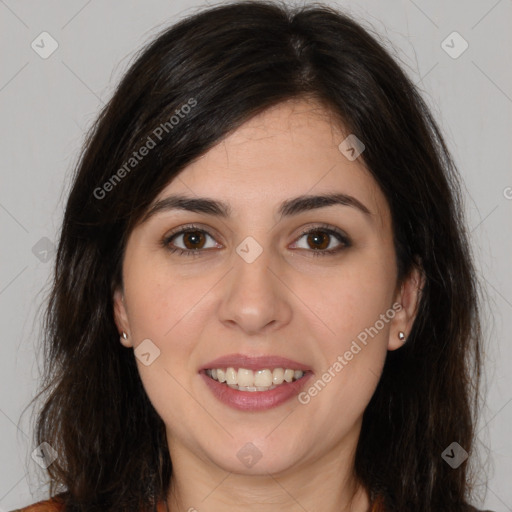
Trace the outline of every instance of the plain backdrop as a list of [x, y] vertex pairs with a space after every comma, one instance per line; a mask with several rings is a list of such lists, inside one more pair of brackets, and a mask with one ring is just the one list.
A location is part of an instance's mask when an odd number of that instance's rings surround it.
[[[44, 303], [54, 257], [54, 249], [72, 169], [76, 163], [84, 135], [137, 51], [162, 29], [210, 3], [190, 0], [70, 0], [64, 1], [0, 0], [0, 126], [0, 202], [1, 254], [0, 277], [1, 350], [0, 367], [0, 512], [8, 510], [48, 497], [45, 472], [33, 461], [33, 418], [30, 409], [21, 414], [38, 388], [40, 364], [37, 348], [40, 340], [40, 311]], [[512, 188], [512, 0], [369, 0], [347, 1], [325, 2], [344, 9], [380, 35], [421, 90], [442, 129], [465, 183], [466, 212], [479, 275], [487, 293], [482, 315], [485, 329], [486, 398], [480, 419], [478, 448], [489, 471], [487, 485], [481, 484], [481, 502], [474, 504], [497, 511], [512, 511], [512, 373], [509, 368], [512, 361], [512, 281], [511, 264]], [[58, 45], [50, 56], [43, 54]]]

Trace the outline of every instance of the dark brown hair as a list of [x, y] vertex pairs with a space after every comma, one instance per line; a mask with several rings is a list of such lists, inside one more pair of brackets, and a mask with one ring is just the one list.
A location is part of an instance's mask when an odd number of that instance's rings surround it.
[[[166, 498], [173, 473], [163, 424], [142, 387], [133, 352], [121, 346], [113, 315], [113, 290], [120, 285], [124, 246], [130, 233], [156, 196], [181, 170], [254, 115], [291, 98], [315, 98], [367, 146], [361, 157], [386, 196], [391, 210], [400, 281], [419, 263], [425, 278], [418, 315], [404, 347], [388, 353], [381, 380], [365, 412], [356, 457], [356, 474], [365, 487], [384, 496], [387, 510], [401, 512], [462, 511], [464, 502], [470, 498], [471, 480], [467, 461], [455, 471], [440, 456], [454, 440], [472, 455], [479, 395], [481, 338], [477, 282], [464, 221], [459, 176], [439, 130], [419, 92], [376, 37], [348, 16], [318, 3], [294, 8], [274, 2], [244, 1], [206, 9], [165, 30], [138, 55], [90, 131], [78, 164], [63, 219], [52, 290], [45, 319], [45, 374], [39, 396], [46, 396], [37, 420], [37, 444], [48, 442], [59, 452], [59, 458], [48, 468], [51, 495], [60, 490], [70, 512], [151, 510], [156, 500]], [[150, 136], [157, 144], [135, 165], [125, 167], [135, 150], [146, 144]], [[193, 106], [176, 123], [168, 122], [186, 104]], [[159, 141], [155, 141], [155, 128], [165, 126]]]

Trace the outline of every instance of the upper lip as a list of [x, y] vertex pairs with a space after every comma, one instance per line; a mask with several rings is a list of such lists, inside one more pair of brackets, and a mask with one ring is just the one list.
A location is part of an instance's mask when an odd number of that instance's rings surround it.
[[254, 356], [242, 354], [229, 354], [215, 359], [203, 365], [199, 371], [203, 371], [207, 369], [226, 368], [230, 367], [237, 368], [242, 368], [254, 370], [264, 369], [279, 368], [308, 371], [311, 371], [311, 367], [307, 365], [288, 358], [274, 355]]

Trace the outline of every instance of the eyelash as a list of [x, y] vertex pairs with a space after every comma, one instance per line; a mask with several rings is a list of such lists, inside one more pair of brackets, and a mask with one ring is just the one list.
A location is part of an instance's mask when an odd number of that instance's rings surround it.
[[[348, 237], [343, 233], [333, 228], [326, 224], [319, 224], [321, 225], [306, 229], [299, 234], [295, 241], [297, 241], [305, 235], [311, 233], [322, 232], [334, 237], [343, 244], [336, 249], [324, 250], [310, 250], [313, 256], [323, 256], [334, 255], [352, 245]], [[199, 225], [191, 224], [182, 227], [177, 231], [173, 232], [166, 236], [164, 238], [161, 242], [162, 246], [173, 254], [176, 253], [181, 256], [200, 256], [205, 250], [198, 249], [194, 250], [186, 250], [176, 247], [170, 247], [171, 240], [177, 236], [196, 231], [206, 234], [212, 238], [214, 238], [208, 231], [203, 229]]]

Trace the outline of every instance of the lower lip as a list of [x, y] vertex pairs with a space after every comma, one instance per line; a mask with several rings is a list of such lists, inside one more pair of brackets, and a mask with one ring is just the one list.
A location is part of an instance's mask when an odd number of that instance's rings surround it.
[[235, 409], [250, 411], [258, 411], [270, 409], [278, 406], [289, 400], [298, 394], [305, 384], [313, 374], [309, 372], [305, 373], [301, 379], [289, 383], [285, 382], [271, 390], [250, 392], [237, 390], [230, 387], [211, 378], [202, 371], [200, 374], [208, 387], [219, 401]]

